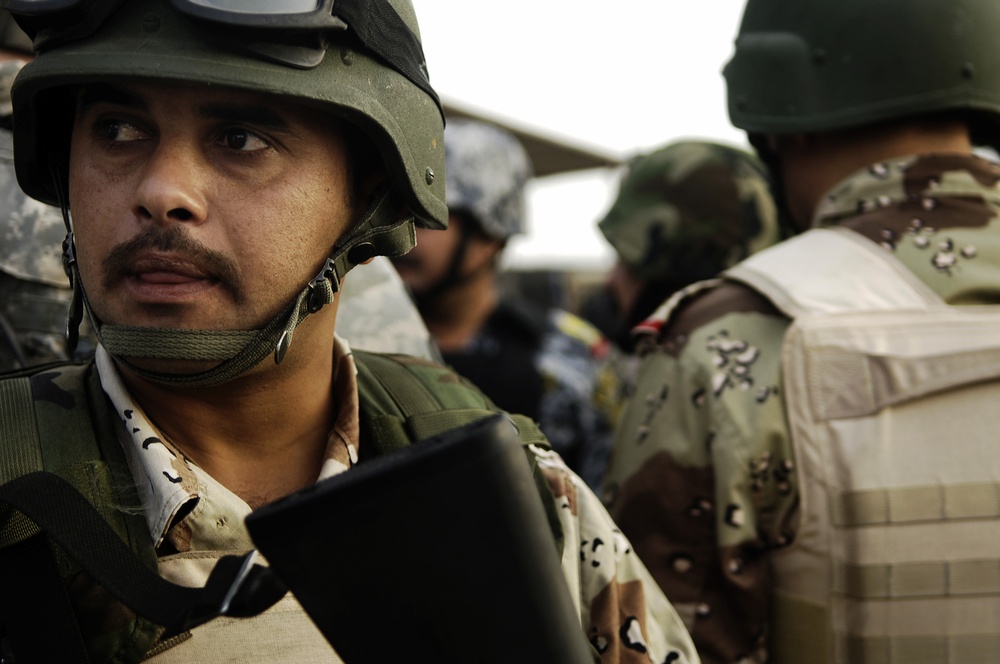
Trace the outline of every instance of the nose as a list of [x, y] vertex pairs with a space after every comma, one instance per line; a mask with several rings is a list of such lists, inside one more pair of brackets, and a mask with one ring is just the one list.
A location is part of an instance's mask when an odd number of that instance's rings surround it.
[[183, 222], [197, 224], [204, 222], [207, 214], [207, 202], [204, 194], [205, 180], [203, 171], [199, 166], [199, 156], [196, 150], [184, 146], [162, 142], [143, 165], [142, 176], [136, 191], [133, 211], [137, 218], [160, 224]]

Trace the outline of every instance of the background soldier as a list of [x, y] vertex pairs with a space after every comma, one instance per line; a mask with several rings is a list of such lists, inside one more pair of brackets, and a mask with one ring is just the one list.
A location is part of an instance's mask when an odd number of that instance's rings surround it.
[[[731, 121], [745, 131], [780, 185], [782, 204], [799, 228], [810, 230], [761, 253], [661, 310], [648, 331], [657, 348], [644, 357], [636, 391], [618, 434], [607, 486], [614, 515], [688, 624], [706, 662], [986, 662], [996, 658], [1000, 587], [964, 576], [969, 570], [997, 567], [998, 523], [993, 495], [1000, 471], [994, 438], [997, 360], [982, 353], [975, 323], [992, 314], [962, 306], [1000, 303], [1000, 166], [973, 155], [974, 141], [997, 147], [1000, 115], [1000, 56], [992, 44], [1000, 24], [1000, 8], [990, 2], [801, 2], [794, 0], [749, 0], [732, 57], [725, 70]], [[965, 369], [949, 369], [964, 354]]]
[[615, 200], [598, 225], [618, 257], [608, 276], [604, 289], [591, 300], [582, 314], [618, 346], [613, 355], [620, 384], [627, 387], [634, 379], [635, 363], [632, 331], [670, 295], [693, 282], [711, 278], [750, 255], [777, 242], [782, 237], [765, 167], [753, 155], [731, 146], [703, 141], [678, 141], [631, 160]]
[[525, 230], [525, 186], [532, 173], [527, 154], [514, 136], [498, 127], [475, 121], [450, 120], [445, 131], [448, 186], [449, 229], [441, 234], [419, 231], [417, 248], [395, 262], [447, 364], [478, 386], [501, 408], [526, 415], [537, 421], [557, 452], [594, 488], [599, 484], [611, 443], [610, 409], [615, 383], [601, 380], [600, 365], [606, 351], [605, 339], [590, 324], [562, 309], [545, 310], [529, 301], [500, 291], [497, 281], [500, 257], [508, 239]]
[[[64, 340], [68, 305], [71, 297], [70, 286], [61, 262], [61, 242], [66, 233], [62, 216], [58, 209], [27, 197], [18, 186], [14, 171], [10, 88], [18, 72], [31, 57], [31, 42], [7, 12], [0, 12], [0, 141], [0, 369], [11, 369], [49, 361], [70, 359], [72, 355]], [[84, 357], [93, 351], [93, 341], [85, 334], [75, 356]]]

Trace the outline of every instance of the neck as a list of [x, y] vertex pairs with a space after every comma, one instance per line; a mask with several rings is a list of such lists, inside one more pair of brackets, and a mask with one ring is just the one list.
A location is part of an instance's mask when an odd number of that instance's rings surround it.
[[323, 324], [324, 310], [306, 319], [296, 331], [294, 342], [280, 366], [269, 358], [245, 375], [219, 386], [196, 388], [176, 387], [149, 381], [120, 366], [120, 371], [134, 400], [141, 406], [150, 420], [170, 442], [205, 471], [253, 507], [278, 498], [315, 482], [321, 467], [335, 410], [332, 398], [333, 368], [332, 319], [327, 334], [321, 333], [328, 327]]
[[496, 308], [499, 298], [493, 270], [481, 270], [474, 276], [437, 295], [432, 300], [420, 302], [420, 312], [431, 335], [442, 352], [451, 352], [460, 350], [476, 335], [483, 324]]
[[823, 134], [797, 135], [780, 141], [779, 151], [787, 204], [797, 224], [804, 229], [811, 224], [814, 211], [826, 193], [843, 180], [858, 171], [874, 163], [916, 154], [945, 153], [971, 154], [972, 148], [967, 127], [960, 121], [916, 119], [916, 120]]

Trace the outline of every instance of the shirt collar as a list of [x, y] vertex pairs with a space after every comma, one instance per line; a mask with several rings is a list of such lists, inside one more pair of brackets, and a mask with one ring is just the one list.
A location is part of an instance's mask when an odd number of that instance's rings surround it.
[[[148, 528], [155, 546], [159, 547], [168, 539], [179, 552], [194, 550], [246, 550], [252, 547], [242, 522], [251, 511], [245, 502], [216, 481], [173, 446], [148, 419], [141, 407], [129, 394], [111, 357], [102, 346], [98, 346], [95, 360], [103, 388], [121, 421], [125, 434], [122, 441], [128, 464], [143, 505]], [[324, 460], [318, 480], [331, 477], [350, 468], [358, 459], [359, 426], [357, 371], [350, 348], [345, 340], [334, 337], [334, 401], [338, 409], [328, 441]]]

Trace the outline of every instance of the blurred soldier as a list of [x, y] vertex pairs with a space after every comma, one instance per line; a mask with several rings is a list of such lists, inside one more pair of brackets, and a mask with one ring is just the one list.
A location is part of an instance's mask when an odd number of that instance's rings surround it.
[[362, 350], [390, 353], [402, 353], [440, 361], [440, 355], [423, 321], [398, 273], [387, 258], [379, 256], [369, 263], [358, 267], [350, 280], [345, 281], [338, 309], [337, 333], [351, 343], [352, 347]]
[[598, 226], [617, 254], [617, 261], [608, 276], [603, 290], [591, 299], [584, 316], [610, 338], [623, 353], [613, 352], [621, 384], [629, 385], [634, 377], [634, 364], [632, 330], [652, 313], [671, 294], [693, 282], [709, 278], [782, 238], [765, 168], [753, 155], [731, 146], [703, 141], [679, 141], [632, 159], [622, 179], [616, 199]]
[[[378, 255], [395, 256], [413, 248], [415, 226], [446, 227], [442, 105], [428, 80], [415, 14], [409, 0], [324, 1], [314, 9], [264, 3], [234, 11], [229, 3], [185, 0], [10, 1], [12, 11], [34, 40], [36, 58], [22, 69], [12, 89], [17, 178], [28, 195], [73, 212], [64, 255], [74, 289], [71, 331], [86, 312], [100, 342], [93, 360], [8, 373], [0, 381], [0, 479], [6, 503], [37, 499], [35, 506], [61, 517], [64, 501], [53, 501], [33, 483], [61, 477], [94, 505], [98, 527], [72, 520], [67, 537], [38, 529], [4, 508], [0, 522], [0, 654], [12, 647], [17, 661], [167, 662], [266, 661], [339, 661], [300, 606], [283, 600], [267, 612], [241, 620], [214, 620], [163, 639], [165, 621], [121, 604], [144, 588], [133, 574], [106, 575], [103, 587], [62, 552], [78, 534], [86, 546], [101, 531], [133, 552], [129, 559], [179, 586], [202, 587], [221, 568], [239, 572], [210, 606], [210, 616], [231, 614], [255, 569], [245, 518], [262, 505], [346, 472], [422, 438], [498, 412], [488, 398], [446, 368], [418, 358], [353, 351], [335, 332], [340, 286], [351, 270]], [[570, 471], [527, 417], [507, 416], [520, 437], [584, 633], [604, 661], [698, 662], [679, 619], [592, 492]], [[324, 574], [350, 575], [358, 571], [331, 561]], [[103, 561], [114, 548], [99, 546], [82, 558]], [[501, 550], [469, 563], [501, 564]], [[339, 528], [335, 514], [319, 528]]]
[[612, 439], [608, 411], [614, 388], [599, 381], [599, 365], [606, 349], [604, 337], [585, 321], [561, 309], [543, 310], [527, 300], [502, 294], [497, 283], [498, 261], [509, 238], [525, 230], [525, 186], [532, 174], [528, 154], [513, 135], [495, 126], [468, 120], [449, 120], [445, 131], [449, 216], [449, 229], [443, 233], [418, 231], [418, 247], [395, 261], [398, 271], [410, 289], [445, 362], [484, 391], [501, 408], [526, 415], [537, 421], [555, 449], [594, 488], [600, 482]]
[[1000, 455], [995, 440], [1000, 364], [995, 308], [1000, 299], [1000, 166], [973, 155], [973, 143], [1000, 143], [1000, 52], [993, 45], [1000, 26], [1000, 5], [978, 0], [803, 2], [796, 0], [748, 0], [732, 59], [725, 68], [731, 121], [746, 132], [780, 186], [782, 205], [803, 233], [751, 257], [717, 279], [690, 287], [659, 310], [647, 330], [655, 349], [644, 357], [636, 389], [623, 419], [607, 484], [613, 515], [687, 622], [704, 662], [993, 662], [1000, 651], [1000, 586], [986, 570], [1000, 569]]
[[[70, 285], [62, 265], [61, 244], [66, 231], [60, 211], [26, 196], [18, 186], [14, 172], [10, 88], [15, 76], [31, 57], [31, 42], [6, 11], [0, 13], [0, 143], [0, 370], [22, 367], [43, 362], [69, 359], [72, 355], [64, 339], [68, 307], [71, 295]], [[93, 351], [93, 343], [85, 333], [75, 355], [82, 358]]]

